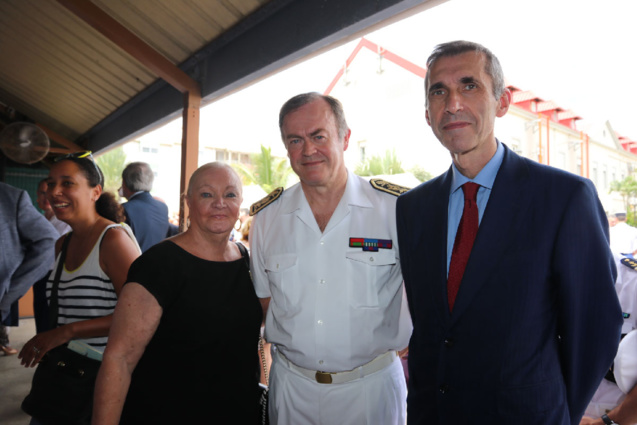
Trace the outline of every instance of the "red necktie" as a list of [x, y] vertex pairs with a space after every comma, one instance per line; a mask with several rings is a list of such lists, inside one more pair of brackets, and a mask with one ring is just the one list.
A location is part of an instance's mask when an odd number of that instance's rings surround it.
[[470, 182], [466, 182], [462, 187], [464, 194], [464, 210], [458, 228], [452, 252], [448, 276], [447, 288], [449, 309], [452, 311], [453, 307], [470, 253], [478, 230], [479, 222], [479, 216], [477, 204], [477, 193], [480, 185]]

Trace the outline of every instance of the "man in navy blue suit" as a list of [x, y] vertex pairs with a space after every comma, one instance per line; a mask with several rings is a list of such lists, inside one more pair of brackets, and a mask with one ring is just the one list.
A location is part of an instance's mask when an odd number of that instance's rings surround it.
[[408, 424], [491, 424], [576, 425], [612, 361], [619, 341], [622, 315], [613, 285], [617, 273], [608, 244], [608, 222], [591, 181], [520, 157], [494, 137], [495, 118], [505, 116], [511, 100], [498, 59], [480, 44], [461, 41], [438, 45], [427, 61], [428, 72], [425, 80], [426, 120], [441, 143], [450, 152], [453, 164], [447, 172], [398, 197], [397, 222], [401, 264], [414, 327], [409, 349]]
[[143, 252], [167, 237], [169, 228], [168, 211], [166, 204], [153, 198], [150, 193], [154, 179], [154, 173], [148, 164], [143, 162], [134, 162], [127, 165], [122, 174], [122, 183], [120, 194], [129, 200], [123, 204], [126, 215], [126, 222], [131, 228]]

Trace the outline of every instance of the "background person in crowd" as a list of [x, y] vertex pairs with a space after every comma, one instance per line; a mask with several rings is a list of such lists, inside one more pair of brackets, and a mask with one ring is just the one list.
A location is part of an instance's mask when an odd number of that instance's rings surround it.
[[[36, 328], [36, 333], [40, 333], [49, 330], [49, 312], [46, 294], [46, 283], [48, 278], [48, 274], [33, 285], [33, 300], [34, 316]], [[61, 236], [71, 231], [70, 226], [56, 217], [46, 195], [48, 186], [47, 179], [43, 179], [38, 185], [37, 194], [37, 202], [38, 206], [43, 212], [46, 219], [51, 223], [58, 233], [56, 240]], [[51, 270], [53, 265], [54, 259], [51, 264]]]
[[284, 191], [281, 187], [252, 207], [253, 220], [250, 238], [253, 277], [257, 293], [267, 311], [265, 337], [274, 347], [270, 380], [269, 405], [271, 423], [296, 425], [311, 424], [404, 424], [406, 388], [403, 369], [395, 351], [406, 347], [411, 330], [400, 271], [395, 223], [395, 205], [399, 187], [382, 182], [375, 186], [346, 170], [343, 153], [348, 147], [350, 133], [340, 101], [317, 93], [308, 93], [293, 97], [284, 104], [279, 115], [280, 130], [293, 169], [301, 182]]
[[241, 253], [240, 245], [229, 241], [229, 234], [238, 218], [242, 195], [241, 181], [233, 168], [221, 163], [209, 163], [197, 169], [190, 179], [186, 199], [190, 213], [190, 227], [184, 232], [155, 246], [141, 256], [132, 266], [115, 314], [114, 323], [96, 386], [93, 425], [118, 424], [201, 424], [205, 423], [242, 424], [257, 423], [259, 361], [257, 353], [259, 329], [264, 315], [250, 279], [248, 258]]
[[609, 224], [610, 229], [616, 225], [618, 221], [614, 213], [613, 214], [609, 213], [607, 213], [607, 217]]
[[154, 245], [166, 238], [169, 232], [168, 209], [166, 204], [153, 198], [150, 193], [154, 179], [154, 173], [148, 164], [143, 162], [134, 162], [127, 165], [122, 173], [122, 184], [119, 195], [127, 198], [128, 202], [122, 204], [126, 214], [126, 223], [131, 227], [143, 253]]
[[38, 186], [36, 202], [37, 202], [38, 206], [43, 212], [45, 217], [53, 226], [57, 231], [60, 237], [61, 236], [71, 231], [71, 227], [66, 223], [60, 220], [56, 217], [54, 212], [47, 198], [48, 183], [46, 178], [41, 180]]
[[[605, 375], [587, 408], [580, 425], [601, 425], [615, 423], [626, 425], [631, 425], [637, 423], [637, 388], [627, 387], [624, 382], [630, 381], [634, 384], [637, 379], [637, 335], [633, 335], [629, 338], [623, 338], [637, 328], [637, 261], [614, 252], [618, 272], [615, 287], [622, 310], [623, 319], [622, 334], [622, 340], [612, 368]], [[630, 367], [625, 367], [626, 363]]]
[[637, 253], [637, 228], [631, 226], [626, 222], [627, 216], [625, 212], [618, 212], [614, 214], [616, 222], [616, 224], [610, 228], [610, 245], [612, 252], [619, 254], [633, 254]]
[[591, 181], [520, 157], [494, 137], [495, 118], [506, 115], [512, 94], [505, 88], [502, 70], [496, 57], [487, 48], [475, 43], [460, 41], [438, 45], [427, 61], [428, 70], [425, 81], [426, 119], [438, 139], [451, 155], [453, 164], [447, 172], [409, 191], [397, 200], [397, 219], [401, 262], [414, 328], [409, 347], [408, 424], [453, 424], [498, 423], [536, 425], [577, 425], [594, 392], [612, 362], [619, 340], [622, 316], [613, 285], [617, 271], [608, 246], [608, 223]]
[[586, 411], [586, 415], [581, 420], [580, 425], [633, 425], [637, 424], [637, 377], [637, 330], [633, 330], [621, 341], [612, 372], [613, 380], [604, 379], [594, 396]]
[[249, 234], [252, 222], [252, 217], [248, 217], [247, 219], [243, 221], [240, 232], [242, 238], [238, 241], [241, 243], [249, 250], [250, 249], [249, 240]]
[[36, 209], [26, 191], [14, 187], [4, 183], [0, 183], [0, 245], [2, 253], [0, 257], [0, 351], [6, 355], [14, 355], [18, 351], [9, 346], [8, 331], [2, 323], [9, 317], [11, 306], [39, 279], [47, 273], [53, 260], [53, 247], [57, 236], [54, 228]]

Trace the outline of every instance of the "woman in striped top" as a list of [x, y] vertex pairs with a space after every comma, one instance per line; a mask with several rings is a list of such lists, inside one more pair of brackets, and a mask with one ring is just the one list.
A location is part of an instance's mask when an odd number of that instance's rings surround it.
[[[124, 224], [115, 224], [123, 221], [122, 209], [111, 193], [103, 192], [103, 175], [89, 152], [68, 155], [59, 159], [51, 168], [47, 182], [47, 197], [57, 217], [71, 226], [72, 232], [62, 236], [56, 243], [56, 256], [55, 271], [60, 260], [59, 255], [64, 239], [70, 237], [59, 283], [58, 296], [59, 305], [57, 327], [37, 335], [25, 344], [19, 356], [24, 367], [34, 367], [49, 350], [73, 340], [82, 340], [102, 352], [105, 346], [117, 297], [125, 281], [130, 264], [140, 255], [140, 249], [130, 229]], [[51, 296], [52, 276], [47, 283], [47, 297]]]

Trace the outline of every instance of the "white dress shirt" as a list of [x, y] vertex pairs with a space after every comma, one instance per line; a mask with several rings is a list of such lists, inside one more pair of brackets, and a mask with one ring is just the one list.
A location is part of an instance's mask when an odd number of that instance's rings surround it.
[[[278, 199], [256, 214], [253, 221], [250, 233], [252, 274], [257, 295], [261, 298], [271, 298], [266, 320], [265, 337], [293, 363], [307, 369], [335, 372], [351, 370], [368, 362], [387, 351], [403, 349], [407, 346], [412, 328], [403, 287], [398, 252], [395, 216], [396, 196], [372, 188], [369, 182], [348, 171], [348, 180], [344, 194], [324, 231], [320, 231], [300, 184], [285, 190]], [[365, 251], [360, 247], [350, 247], [350, 238], [378, 239], [391, 241], [391, 249], [380, 248], [376, 251]]]

